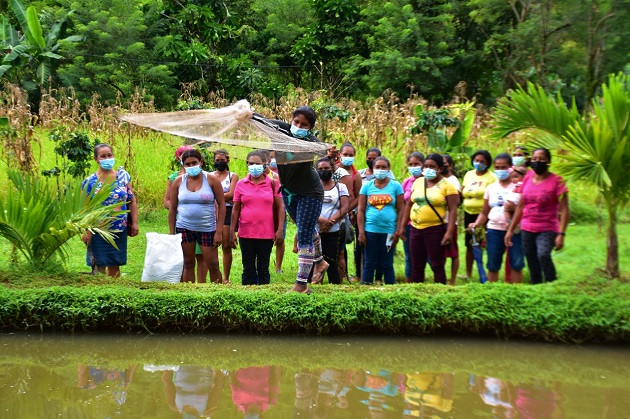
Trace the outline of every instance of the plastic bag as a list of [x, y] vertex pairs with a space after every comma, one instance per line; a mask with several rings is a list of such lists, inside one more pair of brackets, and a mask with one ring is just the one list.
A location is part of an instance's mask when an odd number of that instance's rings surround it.
[[150, 232], [146, 233], [147, 241], [147, 247], [145, 257], [144, 267], [142, 275], [142, 282], [150, 282], [152, 281], [174, 283], [179, 283], [180, 281], [183, 269], [183, 254], [181, 246], [181, 234], [173, 235]]

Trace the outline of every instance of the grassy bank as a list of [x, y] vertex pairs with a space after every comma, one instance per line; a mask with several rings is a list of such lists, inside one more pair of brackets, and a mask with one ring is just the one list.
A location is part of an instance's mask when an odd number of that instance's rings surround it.
[[[627, 278], [613, 282], [600, 276], [598, 267], [602, 266], [605, 237], [595, 224], [570, 227], [565, 250], [554, 255], [560, 278], [556, 283], [539, 286], [492, 284], [483, 285], [459, 280], [456, 288], [430, 284], [380, 287], [317, 285], [312, 296], [287, 294], [297, 268], [297, 257], [289, 250], [294, 227], [290, 226], [283, 274], [272, 274], [272, 284], [264, 287], [240, 287], [241, 264], [239, 251], [235, 250], [231, 285], [160, 284], [140, 282], [146, 245], [144, 234], [129, 241], [129, 265], [123, 268], [124, 276], [118, 279], [80, 274], [88, 268], [84, 265], [85, 247], [78, 239], [71, 244], [70, 257], [63, 269], [44, 271], [29, 270], [24, 266], [11, 266], [7, 258], [10, 248], [6, 242], [0, 244], [0, 330], [66, 331], [175, 332], [231, 332], [235, 333], [328, 335], [332, 334], [417, 335], [471, 335], [507, 338], [525, 338], [566, 342], [630, 341], [630, 283]], [[150, 212], [141, 218], [141, 231], [166, 232], [165, 212]], [[622, 266], [629, 265], [630, 225], [621, 225], [620, 236]], [[402, 248], [398, 245], [396, 269], [398, 282], [402, 281], [403, 259]], [[428, 282], [432, 275], [428, 269]]]
[[28, 288], [5, 286], [12, 281], [5, 274], [0, 292], [0, 326], [3, 331], [27, 330], [87, 332], [100, 331], [149, 332], [231, 332], [308, 334], [314, 335], [360, 333], [396, 335], [490, 335], [504, 338], [519, 337], [566, 342], [601, 342], [630, 340], [630, 284], [600, 279], [585, 281], [565, 281], [539, 286], [493, 284], [484, 286], [476, 284], [454, 287], [434, 285], [402, 285], [391, 287], [322, 286], [311, 296], [288, 293], [284, 284], [253, 288], [237, 286], [207, 285], [203, 286], [146, 284], [130, 281], [116, 285], [59, 286]]

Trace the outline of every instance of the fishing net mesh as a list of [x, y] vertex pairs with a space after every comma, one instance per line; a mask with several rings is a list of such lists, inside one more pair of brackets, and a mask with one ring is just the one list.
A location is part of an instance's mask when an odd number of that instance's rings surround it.
[[276, 159], [279, 164], [287, 163], [312, 162], [315, 157], [326, 155], [327, 144], [295, 138], [274, 121], [262, 117], [254, 113], [249, 103], [245, 100], [240, 100], [234, 104], [223, 108], [207, 110], [195, 110], [160, 113], [129, 113], [119, 117], [124, 121], [140, 126], [186, 138], [188, 144], [218, 143], [224, 145], [260, 149], [272, 150], [276, 152]]

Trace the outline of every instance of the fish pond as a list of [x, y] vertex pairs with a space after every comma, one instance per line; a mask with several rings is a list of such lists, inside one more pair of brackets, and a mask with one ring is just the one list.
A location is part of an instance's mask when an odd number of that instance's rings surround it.
[[111, 418], [115, 417], [180, 418], [208, 417], [221, 418], [619, 418], [630, 416], [630, 351], [627, 345], [570, 346], [535, 342], [433, 338], [335, 337], [331, 338], [230, 336], [222, 335], [112, 335], [20, 334], [0, 334], [0, 418]]

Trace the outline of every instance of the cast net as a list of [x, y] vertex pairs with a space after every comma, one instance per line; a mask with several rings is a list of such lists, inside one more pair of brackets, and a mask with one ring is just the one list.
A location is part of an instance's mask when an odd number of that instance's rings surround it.
[[207, 110], [196, 110], [160, 113], [133, 113], [125, 114], [120, 117], [123, 121], [140, 126], [186, 138], [188, 144], [215, 143], [232, 146], [272, 150], [276, 152], [276, 159], [279, 164], [285, 163], [312, 162], [315, 157], [326, 155], [327, 145], [313, 138], [307, 139], [299, 139], [291, 136], [282, 122], [268, 119], [254, 113], [249, 103], [245, 100], [240, 100], [234, 104], [223, 108]]

